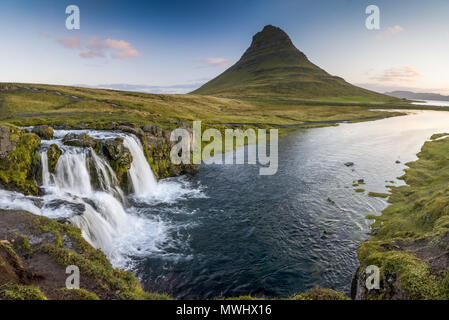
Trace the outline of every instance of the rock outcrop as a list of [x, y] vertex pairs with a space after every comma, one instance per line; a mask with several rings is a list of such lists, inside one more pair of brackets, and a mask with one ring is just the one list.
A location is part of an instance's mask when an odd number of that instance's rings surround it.
[[39, 126], [35, 126], [32, 130], [32, 133], [34, 133], [44, 140], [49, 140], [53, 138], [54, 132], [53, 128], [47, 125], [37, 125]]
[[58, 145], [54, 144], [51, 144], [47, 151], [48, 165], [49, 172], [54, 173], [55, 173], [57, 163], [62, 152]]
[[40, 139], [37, 135], [21, 130], [14, 126], [6, 125], [0, 127], [0, 184], [7, 189], [25, 192], [27, 194], [38, 194], [39, 190], [35, 183], [33, 174], [39, 166], [40, 158], [37, 150], [40, 145]]
[[118, 179], [123, 190], [127, 190], [127, 173], [131, 167], [131, 165], [133, 158], [129, 149], [124, 146], [124, 142], [123, 138], [116, 138], [114, 139], [110, 139], [103, 141], [101, 149], [103, 153], [107, 159], [111, 167], [114, 171]]
[[[37, 216], [25, 211], [18, 211], [0, 210], [0, 299], [25, 300], [49, 299], [74, 300], [113, 299], [169, 299], [168, 295], [145, 292], [138, 281], [130, 272], [114, 269], [102, 251], [95, 249], [82, 238], [80, 230], [72, 226], [60, 223], [42, 216]], [[65, 284], [67, 278], [66, 269], [70, 264], [78, 267], [80, 271], [80, 289], [67, 289]]]
[[91, 148], [98, 151], [99, 141], [90, 137], [87, 133], [77, 134], [73, 133], [69, 133], [62, 140], [65, 145], [79, 147]]
[[[199, 166], [191, 164], [175, 164], [171, 162], [170, 156], [170, 152], [175, 142], [170, 141], [170, 137], [171, 131], [162, 129], [162, 128], [156, 125], [145, 125], [143, 128], [144, 135], [140, 137], [144, 150], [146, 156], [151, 167], [157, 178], [163, 178], [177, 176], [184, 174], [194, 174], [199, 170]], [[178, 127], [186, 129], [190, 135], [191, 141], [193, 141], [193, 130], [188, 124], [181, 122], [177, 123]]]

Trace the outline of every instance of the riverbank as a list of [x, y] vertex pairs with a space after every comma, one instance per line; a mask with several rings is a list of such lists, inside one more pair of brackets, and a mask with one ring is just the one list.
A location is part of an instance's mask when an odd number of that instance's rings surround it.
[[[449, 191], [448, 183], [449, 179], [449, 159], [447, 155], [449, 148], [449, 138], [434, 140], [440, 136], [434, 134], [433, 141], [425, 142], [418, 156], [418, 160], [407, 164], [408, 168], [402, 178], [407, 185], [396, 187], [390, 185], [391, 193], [389, 200], [390, 205], [378, 216], [370, 215], [366, 218], [374, 220], [371, 237], [358, 248], [360, 267], [354, 280], [352, 296], [356, 299], [449, 299], [449, 260], [448, 256], [449, 238], [449, 199], [447, 195]], [[374, 265], [380, 268], [380, 289], [367, 290], [365, 285], [366, 277], [365, 268], [370, 265]]]

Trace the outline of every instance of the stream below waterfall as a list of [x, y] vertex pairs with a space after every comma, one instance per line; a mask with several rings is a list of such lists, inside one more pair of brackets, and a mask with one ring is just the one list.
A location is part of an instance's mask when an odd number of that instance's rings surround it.
[[[157, 181], [145, 159], [140, 141], [133, 135], [115, 132], [56, 130], [54, 140], [42, 141], [43, 185], [45, 196], [32, 197], [0, 189], [0, 208], [21, 209], [60, 220], [67, 220], [82, 229], [83, 235], [91, 244], [105, 252], [115, 266], [130, 270], [138, 276], [147, 290], [172, 294], [176, 298], [201, 298], [232, 297], [251, 294], [255, 296], [286, 297], [317, 285], [349, 292], [352, 277], [357, 267], [356, 249], [369, 235], [369, 221], [364, 218], [369, 213], [379, 214], [388, 205], [385, 199], [368, 197], [368, 191], [389, 192], [385, 185], [402, 185], [403, 181], [397, 179], [403, 172], [406, 162], [414, 160], [422, 145], [434, 132], [449, 132], [449, 112], [418, 111], [408, 115], [375, 121], [296, 131], [279, 140], [279, 170], [274, 176], [260, 176], [258, 165], [202, 165], [199, 173], [193, 176], [184, 176]], [[91, 137], [99, 139], [122, 137], [133, 158], [129, 176], [131, 194], [121, 189], [109, 164], [91, 149], [64, 146], [61, 139], [70, 132], [87, 132]], [[49, 173], [45, 150], [54, 142], [63, 150], [54, 174]], [[89, 171], [89, 156], [97, 176], [99, 187], [94, 188]], [[352, 184], [362, 178], [365, 185], [360, 185], [366, 192], [356, 193]], [[354, 162], [352, 167], [344, 166], [345, 162]], [[246, 148], [238, 148], [235, 153], [244, 152]]]

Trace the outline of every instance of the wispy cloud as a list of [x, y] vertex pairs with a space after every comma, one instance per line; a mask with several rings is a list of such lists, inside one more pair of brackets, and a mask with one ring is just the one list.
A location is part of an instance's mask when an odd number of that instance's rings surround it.
[[230, 64], [228, 60], [224, 58], [217, 57], [215, 58], [210, 58], [200, 59], [199, 61], [204, 64], [206, 65], [213, 66], [226, 67]]
[[105, 57], [103, 53], [104, 52], [97, 51], [87, 50], [80, 53], [80, 57], [88, 59], [90, 58], [94, 58], [98, 57], [103, 58]]
[[[143, 56], [141, 52], [135, 48], [128, 42], [124, 40], [109, 39], [102, 39], [99, 37], [91, 37], [86, 45], [82, 45], [81, 41], [79, 37], [63, 37], [65, 38], [56, 39], [59, 44], [66, 48], [71, 49], [82, 50], [80, 57], [85, 59], [100, 58], [107, 58], [107, 52], [110, 52], [110, 56], [116, 59], [127, 60], [141, 56]], [[53, 38], [53, 36], [49, 34], [41, 32], [40, 35], [45, 38]]]
[[419, 72], [413, 68], [408, 66], [404, 66], [396, 68], [391, 68], [384, 70], [381, 74], [375, 75], [370, 77], [371, 80], [382, 82], [411, 82], [422, 76]]
[[58, 40], [59, 43], [66, 48], [73, 49], [81, 49], [81, 45], [80, 40], [78, 37], [66, 37]]
[[379, 39], [381, 39], [393, 36], [400, 33], [404, 32], [405, 30], [402, 26], [398, 25], [393, 26], [389, 27], [388, 27], [376, 37]]
[[112, 50], [112, 57], [115, 58], [125, 60], [141, 56], [143, 54], [133, 47], [129, 42], [122, 40], [106, 39], [102, 39], [98, 37], [93, 37], [88, 41], [88, 46], [90, 49], [82, 58], [100, 57], [104, 57], [104, 51], [108, 50]]

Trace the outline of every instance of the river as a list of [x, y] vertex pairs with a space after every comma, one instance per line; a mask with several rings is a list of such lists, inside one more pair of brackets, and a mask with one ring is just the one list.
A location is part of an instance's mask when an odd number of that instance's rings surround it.
[[[434, 111], [415, 111], [408, 115], [380, 120], [321, 128], [299, 130], [279, 139], [279, 166], [277, 174], [272, 176], [260, 176], [256, 165], [202, 165], [200, 172], [194, 176], [186, 176], [157, 181], [142, 156], [141, 147], [135, 137], [126, 134], [107, 132], [88, 132], [92, 136], [98, 138], [123, 137], [134, 158], [131, 177], [134, 193], [126, 195], [120, 190], [107, 164], [99, 157], [94, 162], [99, 175], [110, 178], [101, 180], [101, 190], [93, 190], [90, 181], [85, 175], [87, 150], [61, 145], [61, 138], [69, 132], [57, 130], [55, 140], [43, 142], [44, 148], [52, 143], [59, 143], [64, 150], [54, 176], [44, 172], [46, 194], [42, 198], [26, 197], [17, 193], [0, 190], [0, 207], [15, 209], [20, 208], [59, 219], [68, 219], [83, 230], [84, 237], [95, 246], [104, 250], [115, 265], [133, 271], [149, 291], [168, 292], [176, 298], [210, 298], [248, 295], [274, 297], [287, 297], [317, 285], [349, 292], [352, 277], [357, 267], [356, 247], [369, 236], [369, 222], [365, 217], [369, 213], [379, 214], [387, 205], [386, 199], [369, 197], [368, 191], [388, 192], [386, 185], [402, 185], [402, 181], [397, 179], [403, 172], [406, 162], [414, 160], [422, 145], [433, 133], [449, 132], [449, 113]], [[359, 193], [355, 192], [352, 184], [361, 178], [366, 183], [357, 187], [367, 191]], [[234, 152], [244, 152], [246, 148], [240, 148]], [[353, 162], [354, 166], [346, 166], [345, 162]]]

